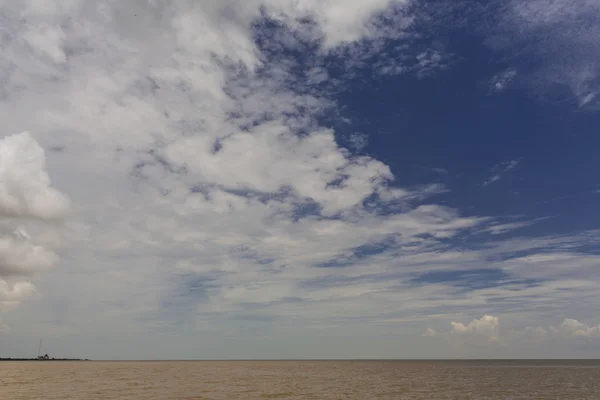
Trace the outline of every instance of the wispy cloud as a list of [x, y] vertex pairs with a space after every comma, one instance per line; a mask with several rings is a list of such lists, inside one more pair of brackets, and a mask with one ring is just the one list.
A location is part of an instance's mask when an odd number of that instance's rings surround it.
[[495, 166], [490, 170], [493, 174], [492, 176], [483, 182], [482, 186], [487, 186], [493, 183], [498, 181], [508, 172], [512, 170], [517, 167], [521, 162], [517, 160], [513, 160], [511, 161], [505, 161]]
[[504, 234], [530, 226], [543, 221], [547, 220], [552, 217], [543, 217], [539, 218], [519, 221], [511, 222], [505, 222], [497, 221], [490, 224], [480, 229], [477, 233], [488, 233], [493, 235], [497, 235]]
[[517, 76], [517, 72], [514, 68], [509, 68], [504, 71], [496, 75], [491, 78], [489, 86], [490, 86], [490, 90], [498, 92], [504, 91], [508, 87], [512, 81]]
[[600, 4], [593, 0], [576, 1], [572, 0], [537, 0], [531, 1], [513, 0], [500, 4], [496, 9], [500, 22], [493, 38], [489, 42], [492, 46], [516, 55], [517, 59], [528, 58], [531, 65], [538, 65], [527, 78], [530, 87], [543, 98], [556, 98], [557, 92], [566, 89], [579, 108], [598, 109], [599, 78], [598, 71], [600, 51], [600, 45], [593, 39], [600, 33], [600, 29], [595, 22], [600, 18]]
[[367, 146], [368, 142], [368, 135], [359, 133], [354, 133], [349, 136], [348, 141], [351, 148], [357, 151], [361, 151], [362, 150]]

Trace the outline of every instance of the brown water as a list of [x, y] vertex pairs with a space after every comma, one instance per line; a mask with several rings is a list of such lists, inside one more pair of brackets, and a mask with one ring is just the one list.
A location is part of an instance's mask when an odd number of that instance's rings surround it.
[[187, 399], [341, 399], [572, 399], [600, 399], [600, 362], [590, 361], [487, 362], [387, 361], [242, 361], [214, 362], [0, 362], [0, 399]]

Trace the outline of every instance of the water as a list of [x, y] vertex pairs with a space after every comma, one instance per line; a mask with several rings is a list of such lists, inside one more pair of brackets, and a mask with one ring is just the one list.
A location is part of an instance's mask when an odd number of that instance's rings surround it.
[[150, 399], [320, 399], [361, 399], [545, 399], [600, 399], [600, 361], [513, 361], [509, 362], [487, 361], [454, 362], [440, 361], [267, 361], [181, 362], [0, 362], [0, 399]]

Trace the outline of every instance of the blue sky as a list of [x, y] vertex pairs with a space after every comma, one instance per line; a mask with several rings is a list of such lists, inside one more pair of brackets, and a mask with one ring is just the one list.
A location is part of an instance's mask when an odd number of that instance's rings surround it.
[[600, 84], [599, 6], [595, 0], [471, 1], [217, 0], [201, 2], [66, 2], [55, 5], [35, 2], [1, 5], [3, 55], [0, 61], [2, 137], [0, 141], [0, 355], [21, 356], [31, 353], [42, 336], [51, 354], [106, 359], [207, 358], [344, 358], [600, 357], [599, 270], [600, 219], [595, 212], [600, 194], [599, 168]]
[[[544, 223], [546, 229], [557, 230], [589, 229], [597, 226], [592, 210], [597, 200], [598, 183], [593, 173], [599, 166], [593, 150], [598, 144], [597, 126], [600, 121], [597, 113], [568, 104], [568, 97], [561, 102], [542, 101], [520, 87], [508, 88], [500, 93], [491, 93], [487, 83], [490, 79], [490, 71], [503, 69], [493, 59], [481, 60], [481, 52], [488, 56], [490, 52], [481, 44], [465, 49], [459, 47], [460, 63], [435, 76], [417, 79], [412, 76], [388, 77], [362, 82], [362, 76], [349, 84], [349, 92], [340, 93], [339, 101], [344, 107], [344, 112], [354, 123], [339, 127], [341, 132], [372, 132], [363, 151], [385, 161], [396, 177], [396, 182], [402, 186], [438, 182], [453, 190], [440, 195], [439, 200], [453, 207], [468, 207], [470, 213], [508, 216], [525, 215], [531, 218], [554, 217]], [[484, 185], [493, 176], [498, 176], [498, 181]], [[517, 163], [512, 169], [505, 168], [513, 162]]]

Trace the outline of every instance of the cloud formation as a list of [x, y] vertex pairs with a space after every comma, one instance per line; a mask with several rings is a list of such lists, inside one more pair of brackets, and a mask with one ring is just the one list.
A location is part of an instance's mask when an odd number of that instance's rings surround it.
[[431, 328], [427, 328], [427, 329], [423, 335], [424, 336], [429, 337], [433, 337], [437, 335], [438, 334], [435, 330]]
[[600, 324], [593, 326], [589, 326], [577, 320], [567, 318], [561, 323], [560, 327], [565, 330], [572, 335], [578, 337], [600, 337]]
[[51, 220], [63, 217], [69, 209], [69, 202], [67, 198], [51, 186], [49, 177], [45, 169], [45, 156], [44, 151], [28, 132], [7, 136], [0, 140], [0, 216], [22, 218], [30, 217], [46, 220]]
[[[395, 28], [378, 22], [388, 10], [402, 17], [403, 1], [341, 1], [247, 1], [95, 3], [75, 1], [55, 5], [33, 2], [2, 5], [6, 21], [3, 42], [6, 56], [0, 66], [6, 86], [0, 113], [8, 129], [27, 129], [36, 133], [42, 147], [53, 149], [51, 164], [60, 177], [61, 188], [77, 205], [67, 253], [71, 264], [82, 264], [98, 278], [86, 288], [92, 307], [101, 305], [108, 286], [115, 302], [129, 305], [119, 313], [130, 313], [150, 319], [197, 318], [186, 304], [201, 301], [203, 313], [239, 313], [254, 305], [284, 304], [293, 316], [293, 297], [309, 302], [349, 298], [376, 290], [368, 284], [303, 289], [307, 283], [331, 274], [315, 266], [363, 259], [358, 249], [389, 243], [412, 245], [423, 241], [418, 235], [450, 237], [483, 221], [442, 206], [412, 204], [436, 192], [429, 187], [409, 190], [392, 187], [393, 177], [388, 166], [367, 155], [356, 156], [338, 144], [333, 131], [318, 125], [318, 117], [335, 105], [315, 83], [329, 81], [323, 64], [326, 56], [350, 51], [359, 57], [369, 48], [363, 42], [401, 35], [411, 18]], [[2, 199], [3, 211], [12, 216], [46, 219], [62, 216], [68, 205], [65, 197], [50, 187], [41, 148], [26, 133], [4, 138], [6, 193]], [[7, 277], [48, 268], [58, 260], [52, 251], [7, 236], [3, 270]], [[313, 51], [311, 63], [280, 56], [298, 49]], [[48, 280], [60, 292], [70, 279], [59, 272]], [[65, 320], [57, 323], [67, 324], [79, 318], [74, 306]], [[25, 157], [29, 169], [10, 168]], [[35, 107], [35, 118], [22, 111]]]
[[553, 101], [562, 97], [566, 89], [578, 108], [598, 109], [599, 74], [600, 46], [594, 38], [600, 34], [600, 29], [596, 22], [600, 16], [600, 5], [594, 0], [575, 1], [571, 0], [536, 0], [532, 1], [512, 0], [500, 4], [499, 9], [491, 8], [500, 14], [498, 30], [488, 42], [493, 47], [516, 54], [516, 58], [527, 58], [533, 67], [526, 79], [531, 87], [542, 97]]
[[[3, 138], [0, 149], [0, 213], [8, 222], [0, 241], [0, 307], [9, 314], [23, 300], [39, 292], [47, 300], [27, 316], [43, 332], [118, 338], [143, 332], [182, 334], [181, 343], [194, 343], [201, 334], [222, 339], [227, 331], [277, 335], [318, 334], [326, 329], [346, 335], [350, 326], [358, 332], [370, 323], [390, 328], [453, 316], [454, 335], [476, 335], [492, 340], [499, 330], [499, 318], [488, 315], [464, 325], [464, 312], [504, 316], [523, 301], [530, 305], [520, 318], [566, 311], [576, 302], [589, 311], [594, 305], [579, 301], [600, 294], [594, 273], [597, 257], [578, 246], [585, 241], [599, 243], [600, 233], [503, 239], [480, 243], [477, 233], [511, 233], [532, 223], [528, 219], [507, 223], [447, 206], [435, 197], [449, 188], [434, 184], [400, 188], [389, 165], [368, 154], [354, 154], [364, 146], [364, 137], [352, 136], [347, 149], [322, 117], [334, 118], [339, 109], [335, 95], [344, 88], [343, 79], [382, 53], [374, 72], [390, 75], [409, 73], [422, 78], [449, 66], [444, 45], [424, 43], [407, 50], [405, 39], [417, 37], [407, 1], [326, 1], [217, 0], [197, 2], [15, 2], [3, 4], [0, 113], [6, 132], [32, 131]], [[72, 208], [60, 260], [64, 265], [33, 284], [19, 281], [59, 262], [57, 222]], [[518, 163], [514, 160], [498, 166], [486, 185], [497, 181]], [[12, 318], [15, 334], [33, 332], [17, 318]], [[530, 299], [554, 298], [553, 311]], [[383, 54], [391, 39], [402, 43]], [[443, 335], [431, 329], [426, 336]]]
[[[21, 225], [32, 219], [46, 222], [59, 220], [64, 218], [69, 208], [69, 200], [62, 194], [51, 186], [45, 163], [44, 151], [28, 132], [8, 136], [0, 140], [0, 312], [8, 311], [16, 307], [23, 301], [37, 293], [33, 283], [15, 280], [46, 269], [57, 263], [59, 257], [52, 249], [36, 243]], [[0, 332], [7, 333], [9, 328], [3, 323]]]
[[36, 293], [35, 287], [30, 282], [18, 282], [13, 285], [9, 285], [6, 281], [0, 280], [0, 312], [9, 311], [19, 305], [24, 300], [30, 297]]
[[480, 319], [475, 319], [466, 325], [460, 322], [452, 321], [451, 323], [453, 332], [459, 334], [471, 334], [482, 335], [488, 338], [490, 341], [499, 339], [498, 338], [499, 318], [489, 315], [485, 315]]
[[349, 144], [351, 148], [357, 151], [361, 151], [362, 150], [367, 146], [368, 142], [368, 136], [364, 134], [356, 133], [352, 133], [354, 134], [351, 134], [348, 140]]
[[566, 341], [565, 343], [577, 338], [593, 338], [600, 337], [600, 324], [596, 325], [589, 325], [572, 318], [565, 318], [559, 326], [550, 326], [545, 328], [540, 326], [527, 326], [520, 329], [511, 328], [500, 329], [499, 318], [491, 315], [485, 315], [479, 319], [475, 319], [467, 324], [455, 321], [450, 322], [452, 329], [448, 332], [439, 332], [429, 327], [422, 336], [434, 338], [435, 337], [449, 339], [448, 334], [454, 334], [460, 336], [469, 336], [470, 338], [483, 337], [492, 342], [497, 342], [504, 345], [520, 345], [528, 341], [544, 342], [550, 339]]
[[521, 162], [517, 160], [512, 160], [510, 161], [506, 161], [499, 164], [493, 167], [492, 170], [493, 175], [491, 177], [484, 181], [483, 186], [487, 186], [498, 181], [502, 178], [504, 174], [517, 167]]
[[492, 77], [490, 81], [490, 89], [494, 91], [500, 92], [505, 90], [509, 86], [511, 82], [517, 75], [517, 70], [510, 68]]

